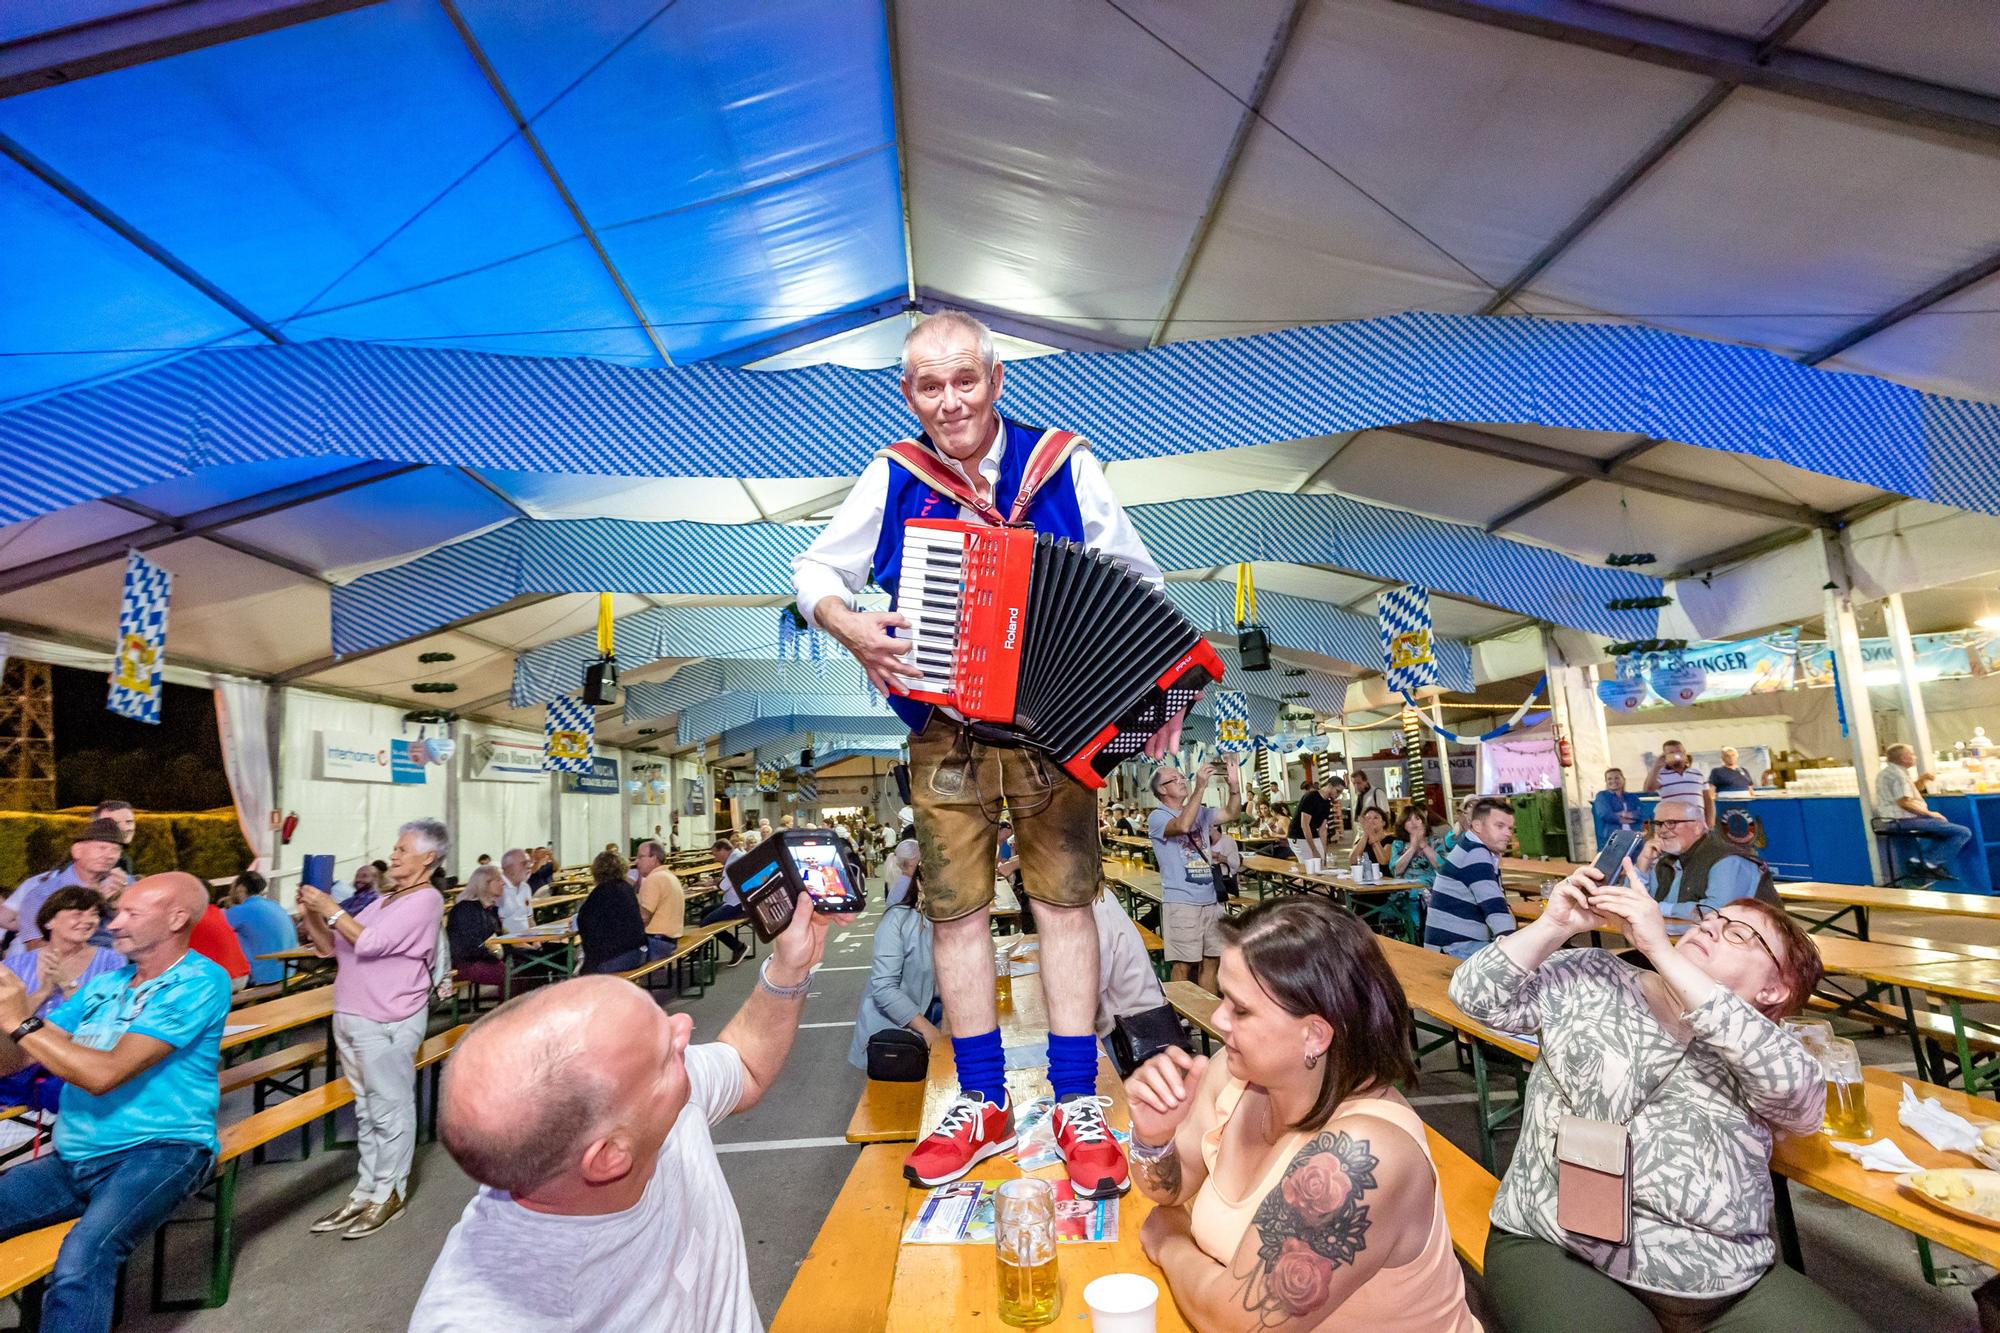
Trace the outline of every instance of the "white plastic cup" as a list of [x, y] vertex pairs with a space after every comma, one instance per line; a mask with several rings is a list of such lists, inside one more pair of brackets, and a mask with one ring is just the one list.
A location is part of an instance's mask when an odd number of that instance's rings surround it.
[[1092, 1333], [1155, 1333], [1159, 1288], [1152, 1280], [1138, 1274], [1118, 1273], [1100, 1277], [1087, 1284], [1083, 1292], [1083, 1298], [1090, 1313]]
[[1305, 872], [1312, 875], [1320, 874], [1322, 870], [1322, 859], [1318, 858], [1308, 858], [1305, 863]]

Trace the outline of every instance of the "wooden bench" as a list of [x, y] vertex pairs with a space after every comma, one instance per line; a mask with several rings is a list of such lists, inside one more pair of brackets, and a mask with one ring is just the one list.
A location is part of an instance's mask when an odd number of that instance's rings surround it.
[[[678, 973], [681, 965], [692, 962], [689, 974], [697, 979], [693, 995], [700, 996], [713, 981], [712, 957], [708, 978], [700, 980], [700, 955], [706, 950], [712, 951], [714, 938], [739, 923], [725, 922], [707, 926], [689, 927], [678, 940], [673, 952], [617, 974], [615, 974], [651, 990], [649, 978], [663, 969], [672, 968]], [[679, 990], [685, 991], [685, 985], [678, 985]]]
[[1216, 996], [1190, 981], [1168, 981], [1163, 988], [1169, 1002], [1178, 1014], [1194, 1025], [1201, 1034], [1204, 1053], [1210, 1051], [1211, 1039], [1219, 1041], [1224, 1039], [1223, 1034], [1214, 1026], [1213, 1015], [1220, 1003], [1220, 997]]
[[849, 1142], [861, 1144], [914, 1142], [917, 1137], [927, 1085], [925, 1081], [889, 1082], [870, 1079], [865, 1082], [845, 1134]]
[[21, 1310], [21, 1329], [36, 1329], [40, 1322], [41, 1292], [40, 1284], [52, 1271], [64, 1239], [75, 1225], [74, 1220], [23, 1234], [0, 1244], [0, 1297], [18, 1296]]
[[[882, 1329], [886, 1321], [909, 1189], [897, 1165], [906, 1150], [898, 1144], [867, 1145], [836, 1198], [769, 1327], [769, 1333], [818, 1333], [822, 1330]], [[1070, 1298], [1080, 1305], [1080, 1292]], [[923, 1083], [906, 1085], [922, 1090]]]
[[1483, 1259], [1490, 1227], [1490, 1212], [1499, 1184], [1499, 1179], [1427, 1123], [1426, 1134], [1430, 1154], [1438, 1181], [1448, 1226], [1456, 1253], [1470, 1268], [1483, 1275]]
[[270, 983], [265, 985], [249, 987], [232, 995], [231, 1009], [254, 1003], [277, 998], [284, 993], [282, 983]]

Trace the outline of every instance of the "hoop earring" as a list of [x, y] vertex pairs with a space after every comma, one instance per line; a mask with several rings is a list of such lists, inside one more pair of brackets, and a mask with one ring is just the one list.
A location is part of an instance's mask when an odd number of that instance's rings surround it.
[[1304, 1060], [1305, 1066], [1308, 1070], [1315, 1070], [1323, 1054], [1323, 1053], [1311, 1053], [1306, 1055]]

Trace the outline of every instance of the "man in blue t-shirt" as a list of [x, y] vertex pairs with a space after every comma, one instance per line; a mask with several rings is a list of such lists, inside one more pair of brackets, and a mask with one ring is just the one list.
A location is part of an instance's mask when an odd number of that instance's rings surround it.
[[1213, 762], [1201, 764], [1191, 780], [1172, 764], [1163, 764], [1151, 778], [1151, 791], [1160, 804], [1148, 817], [1148, 831], [1161, 876], [1162, 936], [1173, 980], [1196, 980], [1204, 989], [1216, 994], [1224, 908], [1216, 893], [1214, 844], [1220, 826], [1241, 812], [1240, 776], [1234, 756], [1224, 756], [1228, 801], [1221, 812], [1204, 804], [1201, 796], [1216, 769]]
[[245, 890], [244, 900], [226, 911], [226, 918], [250, 964], [249, 982], [252, 986], [282, 982], [286, 964], [281, 960], [262, 959], [261, 955], [278, 952], [299, 946], [298, 925], [286, 910], [268, 896], [266, 877], [250, 869], [239, 876], [237, 884]]
[[192, 926], [208, 905], [202, 882], [180, 871], [143, 878], [124, 893], [110, 928], [128, 965], [92, 979], [43, 1021], [34, 1019], [26, 988], [10, 970], [0, 969], [0, 1067], [2, 1074], [36, 1061], [66, 1082], [53, 1135], [55, 1152], [0, 1173], [0, 1240], [71, 1219], [80, 1219], [63, 1242], [44, 1296], [43, 1326], [67, 1331], [110, 1328], [118, 1272], [135, 1245], [162, 1224], [207, 1177], [217, 1149], [219, 1043], [229, 1008], [230, 980], [223, 968], [188, 949]]

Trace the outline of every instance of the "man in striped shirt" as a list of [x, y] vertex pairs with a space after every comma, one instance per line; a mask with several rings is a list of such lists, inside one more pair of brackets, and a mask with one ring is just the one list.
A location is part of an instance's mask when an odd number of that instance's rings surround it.
[[1662, 801], [1671, 800], [1691, 801], [1701, 806], [1704, 819], [1712, 825], [1715, 821], [1713, 789], [1704, 775], [1693, 764], [1692, 758], [1683, 743], [1677, 740], [1666, 740], [1649, 774], [1644, 789], [1649, 793], [1656, 793]]
[[1431, 892], [1425, 932], [1425, 947], [1459, 959], [1467, 958], [1494, 939], [1518, 928], [1503, 895], [1499, 875], [1498, 855], [1511, 844], [1515, 820], [1509, 804], [1497, 798], [1480, 798], [1472, 804], [1468, 829], [1447, 855], [1445, 867], [1437, 873]]

